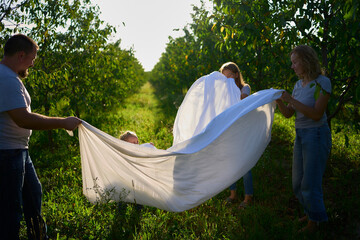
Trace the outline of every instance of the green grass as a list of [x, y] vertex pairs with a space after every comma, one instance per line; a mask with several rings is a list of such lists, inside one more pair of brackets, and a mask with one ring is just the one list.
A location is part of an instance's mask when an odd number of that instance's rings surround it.
[[162, 149], [169, 148], [172, 144], [172, 128], [174, 117], [168, 118], [170, 117], [165, 116], [161, 108], [158, 100], [153, 93], [153, 89], [148, 81], [143, 87], [141, 91], [126, 100], [122, 109], [120, 109], [117, 115], [123, 120], [123, 125], [117, 130], [119, 130], [116, 134], [117, 137], [123, 132], [127, 130], [135, 131], [138, 136], [140, 144], [148, 142], [153, 142], [156, 147]]
[[[328, 163], [324, 179], [324, 199], [330, 219], [314, 237], [296, 233], [301, 226], [296, 219], [301, 215], [302, 209], [294, 199], [291, 187], [291, 168], [292, 148], [294, 136], [294, 119], [286, 119], [276, 112], [274, 121], [271, 141], [258, 163], [253, 169], [254, 187], [254, 204], [244, 210], [238, 210], [237, 205], [225, 206], [224, 199], [230, 194], [227, 189], [198, 207], [179, 213], [168, 212], [151, 207], [138, 210], [135, 204], [124, 204], [120, 207], [115, 202], [93, 205], [88, 202], [82, 193], [81, 169], [79, 151], [75, 138], [69, 138], [63, 130], [57, 132], [61, 137], [63, 146], [55, 152], [40, 148], [37, 132], [33, 135], [34, 141], [31, 152], [44, 191], [42, 211], [48, 225], [48, 233], [52, 239], [353, 239], [359, 236], [360, 215], [359, 210], [360, 191], [358, 186], [360, 182], [359, 157], [359, 136], [343, 126], [340, 132], [333, 131], [333, 144], [332, 155]], [[151, 85], [147, 83], [140, 92], [127, 99], [117, 113], [107, 116], [99, 128], [117, 137], [125, 130], [132, 130], [138, 134], [140, 143], [152, 142], [159, 148], [166, 149], [172, 145], [172, 126], [175, 116], [167, 116], [165, 110], [161, 108], [162, 104], [155, 95]], [[238, 183], [238, 193], [240, 200], [243, 196], [242, 179]], [[26, 240], [24, 228], [22, 228], [21, 238]], [[333, 129], [339, 128], [335, 123]]]

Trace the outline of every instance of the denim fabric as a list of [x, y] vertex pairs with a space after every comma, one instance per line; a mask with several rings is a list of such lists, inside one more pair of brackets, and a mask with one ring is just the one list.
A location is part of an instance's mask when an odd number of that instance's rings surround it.
[[307, 128], [297, 128], [293, 155], [292, 178], [293, 192], [294, 190], [295, 195], [304, 208], [305, 213], [307, 214], [310, 220], [318, 222], [327, 221], [328, 219], [323, 199], [322, 180], [331, 147], [331, 133], [327, 124], [321, 127]]
[[[243, 179], [245, 195], [253, 195], [253, 182], [251, 170], [250, 171], [246, 173], [243, 177]], [[229, 187], [230, 190], [236, 190], [236, 182]]]
[[28, 239], [47, 239], [46, 232], [46, 225], [40, 214], [41, 210], [41, 200], [42, 192], [41, 185], [37, 176], [32, 162], [27, 149], [12, 149], [8, 150], [0, 150], [0, 231], [2, 239], [19, 239], [20, 222], [22, 217], [22, 211], [24, 214], [27, 227]]

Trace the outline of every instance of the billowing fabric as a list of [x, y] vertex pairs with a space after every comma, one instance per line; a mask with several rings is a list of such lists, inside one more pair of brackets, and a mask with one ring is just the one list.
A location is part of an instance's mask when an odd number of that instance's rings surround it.
[[[271, 139], [271, 130], [275, 105], [273, 101], [281, 96], [282, 90], [269, 89], [257, 92], [229, 107], [225, 111], [215, 116], [200, 132], [185, 140], [177, 143], [166, 150], [151, 148], [122, 141], [103, 132], [85, 122], [79, 126], [79, 135], [83, 182], [83, 191], [90, 202], [94, 203], [109, 199], [118, 200], [151, 206], [169, 211], [177, 212], [187, 210], [199, 205], [222, 191], [249, 171], [257, 162]], [[177, 118], [183, 118], [180, 114]]]
[[188, 139], [200, 133], [208, 124], [213, 118], [231, 106], [240, 101], [240, 89], [236, 86], [234, 78], [227, 79], [222, 73], [216, 71], [208, 75], [202, 77], [193, 83], [186, 95], [177, 113], [174, 124], [173, 131], [173, 145]]

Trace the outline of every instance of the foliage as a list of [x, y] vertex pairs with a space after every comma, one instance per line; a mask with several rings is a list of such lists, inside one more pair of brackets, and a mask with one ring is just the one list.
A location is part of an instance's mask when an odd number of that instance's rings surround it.
[[[337, 115], [341, 119], [349, 114], [354, 127], [359, 129], [359, 108], [360, 84], [359, 80], [360, 58], [360, 48], [359, 1], [331, 1], [327, 0], [317, 1], [306, 1], [302, 0], [292, 1], [275, 1], [259, 0], [255, 1], [213, 0], [213, 10], [206, 10], [203, 4], [200, 8], [194, 6], [193, 22], [187, 27], [191, 30], [184, 29], [185, 37], [170, 40], [166, 50], [153, 70], [153, 76], [152, 81], [155, 87], [159, 85], [166, 87], [169, 93], [182, 91], [184, 97], [186, 91], [198, 77], [216, 70], [225, 62], [232, 61], [238, 64], [244, 76], [246, 82], [249, 82], [254, 91], [272, 87], [291, 91], [297, 78], [290, 68], [289, 53], [294, 46], [302, 44], [311, 45], [318, 53], [326, 74], [332, 80], [333, 92], [328, 107], [328, 122]], [[192, 69], [183, 69], [187, 63]], [[189, 56], [190, 51], [194, 52], [192, 60]], [[179, 105], [177, 100], [175, 107]]]
[[[59, 116], [74, 115], [94, 124], [100, 124], [104, 116], [115, 107], [119, 105], [124, 99], [139, 88], [145, 81], [143, 68], [133, 54], [132, 50], [121, 50], [119, 41], [115, 43], [107, 43], [109, 36], [116, 30], [99, 19], [99, 7], [91, 5], [90, 0], [77, 0], [73, 1], [65, 0], [56, 1], [52, 0], [41, 1], [33, 0], [25, 2], [20, 8], [16, 8], [4, 18], [8, 22], [16, 22], [15, 27], [9, 26], [2, 30], [4, 34], [0, 40], [1, 47], [10, 35], [17, 32], [25, 33], [34, 39], [40, 47], [35, 65], [31, 70], [29, 77], [25, 80], [25, 84], [32, 98], [32, 111], [48, 115]], [[48, 138], [51, 147], [54, 143], [52, 132], [47, 132]]]
[[11, 14], [16, 14], [15, 9], [23, 8], [24, 6], [29, 0], [20, 1], [16, 0], [4, 0], [0, 2], [0, 31], [3, 31], [5, 26], [4, 27], [3, 20], [6, 18]]
[[179, 106], [183, 98], [184, 93], [195, 78], [193, 76], [197, 76], [199, 71], [202, 70], [198, 68], [204, 65], [197, 65], [197, 50], [194, 50], [192, 37], [187, 33], [185, 37], [175, 39], [171, 39], [167, 46], [167, 51], [161, 55], [161, 59], [155, 66], [151, 73], [151, 81], [155, 88], [160, 90], [158, 94], [163, 103], [168, 105], [168, 109], [173, 109], [173, 105]]

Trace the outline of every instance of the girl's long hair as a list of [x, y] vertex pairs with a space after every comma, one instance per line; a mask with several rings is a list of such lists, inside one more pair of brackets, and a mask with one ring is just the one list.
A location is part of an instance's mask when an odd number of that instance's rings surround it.
[[219, 71], [222, 73], [225, 69], [229, 70], [235, 74], [238, 73], [238, 75], [235, 79], [236, 86], [237, 85], [240, 89], [240, 90], [246, 85], [247, 85], [244, 81], [243, 77], [238, 66], [233, 62], [227, 62], [222, 65]]

